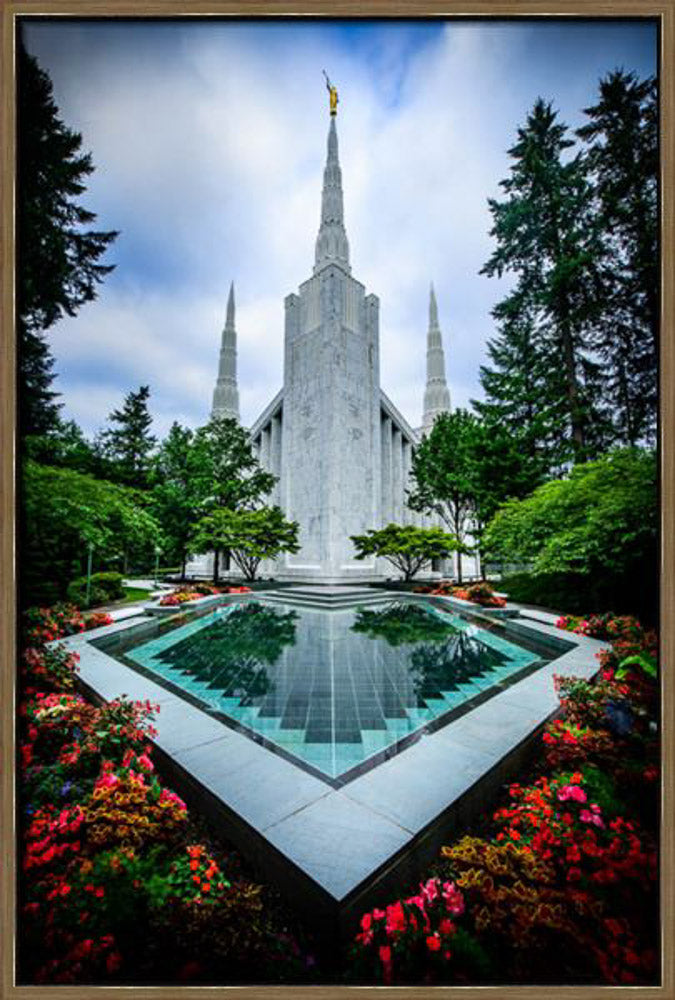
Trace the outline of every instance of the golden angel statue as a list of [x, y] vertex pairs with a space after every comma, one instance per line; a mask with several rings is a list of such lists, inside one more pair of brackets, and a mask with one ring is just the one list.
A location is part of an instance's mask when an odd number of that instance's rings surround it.
[[323, 73], [326, 80], [326, 85], [329, 92], [330, 110], [330, 114], [334, 117], [337, 113], [338, 95], [336, 87], [331, 82], [324, 69]]

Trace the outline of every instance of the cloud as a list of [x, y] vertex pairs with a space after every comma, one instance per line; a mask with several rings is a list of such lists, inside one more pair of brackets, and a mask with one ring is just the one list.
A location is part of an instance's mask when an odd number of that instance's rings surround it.
[[122, 231], [108, 256], [117, 266], [101, 288], [99, 299], [53, 329], [51, 337], [66, 412], [92, 433], [128, 391], [149, 383], [156, 432], [163, 434], [174, 419], [196, 426], [208, 419], [229, 282], [236, 282], [240, 398], [243, 423], [250, 425], [282, 384], [283, 299], [312, 273], [328, 119], [321, 70], [326, 68], [340, 89], [338, 131], [353, 274], [381, 299], [381, 385], [414, 427], [421, 423], [429, 281], [435, 283], [453, 405], [465, 405], [480, 392], [478, 373], [493, 326], [490, 311], [507, 286], [478, 273], [492, 251], [487, 197], [497, 197], [516, 130], [539, 93], [553, 100], [568, 120], [593, 99], [598, 77], [619, 62], [643, 72], [654, 56], [645, 32], [630, 24], [580, 35], [573, 25], [478, 22], [371, 22], [352, 27], [338, 22], [254, 22], [90, 23], [45, 20], [28, 24], [27, 44], [54, 80], [56, 100], [66, 124], [81, 131], [96, 167], [85, 196], [101, 227]]

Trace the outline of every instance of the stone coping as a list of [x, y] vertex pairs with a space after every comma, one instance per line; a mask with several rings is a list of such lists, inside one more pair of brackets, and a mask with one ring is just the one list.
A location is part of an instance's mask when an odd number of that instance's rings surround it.
[[524, 748], [559, 707], [553, 683], [553, 675], [591, 677], [599, 670], [595, 655], [609, 644], [583, 636], [561, 632], [546, 623], [520, 620], [503, 625], [505, 633], [548, 641], [561, 655], [527, 676], [511, 684], [444, 727], [426, 733], [400, 753], [336, 789], [108, 655], [97, 644], [131, 628], [148, 629], [154, 620], [147, 616], [94, 630], [59, 641], [80, 656], [80, 682], [96, 699], [108, 701], [121, 695], [160, 704], [155, 743], [169, 766], [176, 790], [200, 805], [244, 853], [300, 907], [346, 926], [370, 905], [382, 905], [403, 877], [417, 878], [449, 833], [457, 832], [483, 811], [486, 802], [521, 762]]
[[481, 616], [495, 620], [507, 618], [508, 619], [519, 617], [521, 613], [519, 608], [512, 604], [507, 604], [506, 607], [487, 607], [462, 599], [449, 595], [445, 595], [427, 594], [429, 595], [413, 595], [416, 596], [426, 596], [441, 599], [456, 610], [475, 616]]

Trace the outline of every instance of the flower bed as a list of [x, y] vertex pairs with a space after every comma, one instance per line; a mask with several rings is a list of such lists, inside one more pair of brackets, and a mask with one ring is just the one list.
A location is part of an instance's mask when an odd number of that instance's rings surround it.
[[243, 586], [236, 587], [232, 586], [216, 587], [209, 584], [197, 584], [179, 588], [164, 596], [158, 602], [160, 606], [165, 607], [167, 606], [172, 607], [177, 606], [209, 596], [223, 594], [236, 594], [251, 593], [250, 588]]
[[[561, 626], [610, 640], [612, 649], [600, 655], [601, 673], [594, 685], [578, 678], [555, 678], [563, 715], [544, 729], [539, 768], [508, 788], [508, 796], [478, 830], [443, 848], [436, 866], [413, 892], [386, 901], [364, 914], [340, 976], [350, 982], [385, 984], [571, 983], [638, 984], [657, 982], [658, 961], [657, 857], [659, 750], [656, 728], [658, 684], [651, 666], [657, 638], [632, 618], [565, 619]], [[292, 930], [268, 889], [245, 877], [237, 853], [214, 843], [156, 773], [150, 743], [157, 706], [119, 699], [97, 708], [74, 691], [78, 657], [46, 642], [102, 623], [64, 610], [41, 609], [28, 615], [21, 665], [20, 748], [22, 791], [21, 977], [25, 983], [206, 983], [322, 981], [297, 923]]]
[[46, 647], [45, 643], [104, 623], [98, 615], [85, 617], [61, 609], [39, 609], [26, 615], [27, 646], [21, 660], [20, 740], [22, 875], [20, 907], [22, 922], [19, 948], [21, 981], [40, 983], [111, 983], [279, 981], [304, 981], [313, 961], [287, 928], [283, 912], [265, 889], [244, 876], [237, 854], [214, 847], [190, 817], [185, 803], [157, 777], [148, 740], [156, 734], [151, 722], [159, 706], [120, 698], [98, 708], [74, 692], [78, 658], [59, 646]]
[[446, 581], [440, 581], [435, 587], [424, 586], [415, 588], [413, 592], [439, 596], [448, 596], [467, 601], [483, 607], [494, 608], [502, 608], [506, 606], [506, 600], [496, 595], [491, 584], [483, 581], [466, 586], [458, 586]]
[[364, 915], [352, 952], [354, 978], [376, 983], [551, 983], [656, 984], [658, 975], [658, 871], [657, 860], [659, 748], [656, 733], [658, 686], [647, 665], [656, 650], [656, 636], [633, 619], [606, 616], [588, 619], [563, 619], [558, 626], [612, 641], [612, 650], [600, 656], [603, 668], [596, 685], [576, 678], [555, 679], [564, 714], [543, 731], [543, 759], [527, 782], [510, 784], [507, 801], [484, 824], [483, 836], [465, 836], [442, 849], [434, 886], [451, 886], [463, 903], [451, 917], [423, 889], [418, 896], [395, 900]]

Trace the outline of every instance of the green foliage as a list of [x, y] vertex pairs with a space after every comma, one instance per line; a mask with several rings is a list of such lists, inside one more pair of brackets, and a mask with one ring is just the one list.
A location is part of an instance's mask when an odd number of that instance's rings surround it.
[[53, 361], [43, 333], [64, 315], [74, 316], [81, 305], [95, 298], [97, 285], [112, 268], [97, 262], [118, 233], [97, 231], [85, 228], [97, 217], [76, 200], [85, 192], [84, 180], [94, 169], [90, 155], [81, 152], [82, 136], [63, 124], [54, 101], [51, 81], [20, 43], [17, 50], [18, 99], [17, 104], [17, 228], [19, 255], [17, 278], [17, 307], [19, 351], [19, 422], [22, 433], [43, 434], [57, 425], [58, 407], [51, 385], [54, 378]]
[[629, 668], [632, 666], [638, 666], [649, 678], [656, 679], [658, 675], [658, 662], [656, 657], [652, 656], [645, 652], [641, 652], [627, 657], [621, 661], [615, 675], [617, 680], [621, 680], [627, 677], [630, 673]]
[[601, 769], [591, 764], [587, 764], [582, 767], [583, 782], [590, 800], [597, 803], [605, 815], [614, 816], [621, 813], [625, 813], [625, 804], [622, 800], [616, 781], [610, 771]]
[[[415, 510], [439, 515], [462, 542], [470, 528], [481, 550], [481, 529], [507, 498], [526, 496], [541, 480], [541, 463], [529, 456], [522, 440], [500, 423], [482, 420], [465, 410], [459, 409], [438, 416], [431, 431], [415, 450], [413, 457], [412, 476], [413, 487], [409, 494], [408, 505]], [[461, 564], [458, 576], [461, 583]]]
[[203, 518], [197, 524], [193, 538], [194, 551], [225, 550], [229, 551], [247, 580], [253, 582], [260, 562], [264, 559], [275, 559], [283, 552], [297, 552], [300, 547], [298, 543], [298, 523], [285, 520], [280, 507], [265, 507], [255, 510], [243, 510], [237, 511], [220, 508]]
[[406, 581], [410, 579], [426, 564], [435, 559], [444, 559], [453, 552], [468, 552], [469, 550], [454, 536], [444, 532], [439, 528], [423, 528], [391, 524], [380, 530], [370, 530], [364, 535], [350, 537], [357, 550], [356, 559], [362, 560], [370, 556], [383, 557], [402, 572]]
[[167, 437], [162, 442], [152, 462], [150, 476], [152, 512], [162, 526], [168, 547], [168, 555], [173, 556], [181, 563], [180, 574], [184, 574], [190, 539], [204, 503], [209, 494], [210, 486], [205, 472], [209, 467], [208, 456], [203, 438], [197, 438], [193, 431], [174, 422]]
[[71, 582], [68, 586], [66, 596], [69, 601], [81, 608], [92, 607], [115, 601], [124, 597], [123, 577], [121, 573], [113, 572], [100, 572], [91, 574], [89, 599], [86, 603], [87, 580], [86, 576], [79, 577]]
[[148, 410], [149, 386], [140, 386], [138, 392], [130, 392], [125, 398], [122, 409], [112, 411], [108, 418], [113, 427], [103, 432], [101, 442], [105, 458], [108, 464], [108, 477], [119, 483], [137, 488], [145, 488], [147, 484], [151, 453], [156, 443], [156, 438], [150, 434], [152, 419]]
[[501, 422], [477, 419], [468, 429], [465, 451], [469, 477], [473, 485], [475, 515], [477, 528], [476, 532], [479, 537], [482, 528], [493, 517], [500, 505], [510, 498], [524, 498], [542, 482], [543, 464], [535, 457], [528, 455], [521, 433], [509, 431]]
[[63, 421], [58, 419], [54, 427], [44, 434], [29, 435], [23, 440], [24, 456], [44, 465], [52, 465], [98, 476], [101, 472], [101, 457], [94, 445], [88, 441], [75, 421]]
[[411, 472], [413, 487], [408, 496], [408, 506], [415, 511], [438, 514], [461, 543], [464, 539], [470, 517], [475, 507], [475, 484], [472, 477], [469, 453], [471, 436], [475, 428], [476, 418], [466, 410], [458, 409], [450, 413], [443, 413], [437, 417], [431, 431], [414, 451]]
[[234, 418], [221, 417], [213, 419], [196, 433], [196, 444], [202, 451], [203, 459], [201, 465], [205, 496], [204, 510], [208, 512], [217, 508], [226, 508], [232, 510], [255, 507], [273, 488], [277, 480], [275, 476], [263, 470], [253, 453], [248, 433]]
[[599, 572], [622, 574], [639, 560], [653, 558], [658, 530], [657, 514], [656, 461], [653, 453], [634, 449], [625, 449], [612, 452], [597, 461], [574, 467], [567, 478], [547, 482], [526, 499], [507, 501], [486, 529], [484, 543], [490, 558], [509, 562], [530, 563], [532, 574], [570, 572], [584, 574]]
[[28, 604], [40, 603], [45, 598], [45, 582], [56, 588], [60, 597], [64, 596], [69, 582], [76, 576], [82, 576], [86, 569], [88, 543], [94, 545], [94, 565], [107, 567], [121, 561], [127, 553], [142, 555], [149, 561], [149, 550], [162, 537], [159, 525], [143, 505], [143, 497], [138, 491], [99, 480], [73, 471], [44, 466], [28, 460], [22, 469], [22, 522], [24, 529], [22, 552], [22, 590]]
[[[194, 445], [198, 452], [200, 473], [193, 483], [196, 494], [200, 498], [199, 509], [202, 516], [212, 514], [219, 509], [236, 510], [256, 508], [271, 491], [277, 481], [275, 476], [263, 470], [253, 452], [248, 432], [233, 418], [217, 417], [198, 430], [195, 436]], [[219, 547], [214, 547], [213, 583], [218, 584], [219, 562]]]

